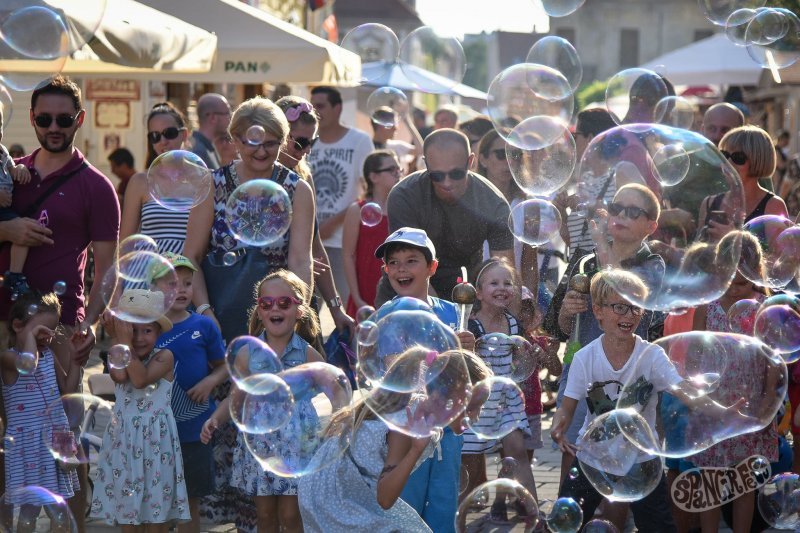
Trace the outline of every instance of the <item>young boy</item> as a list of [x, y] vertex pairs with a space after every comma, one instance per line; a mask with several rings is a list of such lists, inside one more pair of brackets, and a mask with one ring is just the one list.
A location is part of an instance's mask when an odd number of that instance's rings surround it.
[[[586, 403], [588, 407], [579, 435], [583, 434], [595, 418], [615, 408], [624, 385], [641, 381], [641, 387], [651, 389], [637, 409], [644, 418], [652, 431], [656, 433], [656, 411], [658, 392], [668, 390], [683, 403], [702, 410], [711, 416], [726, 416], [727, 411], [736, 411], [741, 403], [726, 408], [701, 395], [681, 377], [663, 350], [644, 340], [634, 333], [642, 319], [643, 309], [630, 303], [621, 296], [620, 292], [642, 298], [646, 297], [648, 289], [639, 277], [629, 272], [615, 269], [600, 272], [593, 277], [590, 289], [592, 309], [603, 334], [575, 354], [562, 403], [553, 420], [551, 435], [565, 456], [570, 458], [572, 468], [579, 468], [578, 461], [584, 453], [565, 437], [579, 403]], [[630, 504], [638, 531], [675, 531], [666, 488], [664, 473], [655, 489], [642, 499]], [[591, 520], [603, 497], [582, 474], [570, 476], [562, 482], [559, 497], [570, 497], [581, 503], [585, 523]], [[604, 511], [621, 531], [624, 527], [628, 505], [615, 504], [606, 507]], [[644, 452], [635, 459], [637, 463], [654, 459]]]
[[173, 324], [173, 329], [159, 338], [156, 345], [157, 349], [169, 349], [173, 354], [175, 362], [175, 382], [173, 386], [172, 405], [177, 425], [185, 469], [185, 477], [192, 521], [188, 523], [178, 525], [178, 532], [200, 532], [198, 507], [199, 499], [214, 492], [215, 471], [212, 446], [200, 443], [200, 432], [204, 423], [214, 413], [216, 406], [210, 395], [214, 388], [228, 379], [228, 370], [224, 363], [225, 347], [220, 330], [212, 320], [203, 315], [187, 311], [193, 295], [193, 277], [196, 269], [190, 260], [178, 254], [167, 252], [162, 255], [173, 265], [177, 276], [177, 287], [174, 280], [165, 276], [166, 270], [152, 272], [155, 286], [165, 292], [176, 291], [176, 298], [166, 315]]
[[[0, 143], [0, 221], [6, 221], [20, 217], [11, 207], [12, 200], [13, 182], [24, 184], [29, 182], [31, 177], [29, 170], [23, 164], [15, 164], [5, 146]], [[29, 290], [26, 277], [22, 272], [27, 258], [28, 248], [17, 244], [11, 244], [9, 271], [5, 273], [3, 283], [11, 292], [13, 300]], [[0, 103], [0, 142], [2, 141], [4, 120], [3, 115], [3, 107]]]
[[[437, 270], [436, 249], [424, 230], [404, 226], [391, 234], [375, 252], [376, 257], [383, 260], [384, 268], [391, 286], [399, 297], [412, 297], [427, 303], [439, 320], [455, 328], [458, 322], [458, 308], [454, 303], [430, 296], [428, 292], [430, 279]], [[415, 509], [432, 530], [438, 532], [454, 532], [454, 519], [457, 508], [463, 437], [455, 434], [449, 427], [444, 429], [439, 452], [422, 463], [410, 476], [400, 497]], [[471, 332], [457, 332], [463, 350], [474, 351], [475, 339]], [[380, 319], [382, 310], [387, 314], [391, 309], [391, 302], [387, 302], [377, 312]]]

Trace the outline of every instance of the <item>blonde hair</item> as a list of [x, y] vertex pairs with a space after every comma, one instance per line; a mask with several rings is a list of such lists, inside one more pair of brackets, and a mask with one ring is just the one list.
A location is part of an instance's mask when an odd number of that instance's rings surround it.
[[280, 140], [281, 146], [285, 145], [290, 129], [289, 124], [283, 111], [277, 105], [267, 98], [257, 96], [247, 100], [238, 106], [234, 112], [229, 127], [229, 132], [232, 136], [242, 138], [250, 127], [256, 125], [263, 127], [265, 131]]
[[645, 299], [649, 292], [648, 288], [639, 276], [630, 272], [619, 269], [608, 269], [599, 272], [593, 276], [590, 285], [590, 294], [593, 305], [604, 305], [612, 295], [621, 293], [633, 295], [639, 299]]
[[295, 330], [305, 341], [313, 344], [320, 333], [320, 326], [317, 318], [310, 306], [310, 287], [295, 274], [285, 269], [280, 269], [270, 273], [255, 285], [254, 296], [255, 303], [249, 311], [248, 334], [252, 336], [259, 336], [264, 332], [265, 328], [257, 313], [258, 301], [262, 287], [265, 283], [277, 279], [284, 281], [290, 288], [296, 297], [301, 302], [298, 306], [302, 316], [296, 321]]
[[776, 153], [772, 140], [767, 132], [757, 126], [747, 125], [730, 130], [720, 141], [719, 148], [731, 153], [741, 151], [747, 156], [749, 163], [749, 168], [748, 172], [750, 176], [761, 178], [770, 176], [775, 172], [776, 164]]
[[658, 197], [648, 188], [644, 185], [637, 183], [630, 183], [619, 188], [614, 195], [614, 201], [620, 193], [628, 190], [636, 192], [643, 202], [645, 211], [646, 211], [653, 221], [657, 221], [660, 215], [661, 209]]

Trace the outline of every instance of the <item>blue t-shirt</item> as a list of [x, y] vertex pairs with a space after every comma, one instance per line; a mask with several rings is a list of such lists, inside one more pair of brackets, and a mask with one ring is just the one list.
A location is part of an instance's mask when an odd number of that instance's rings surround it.
[[[417, 300], [419, 307], [415, 308], [410, 307], [404, 310], [425, 310], [425, 303], [439, 320], [450, 327], [454, 330], [458, 327], [458, 308], [456, 303], [429, 296], [427, 302]], [[395, 310], [396, 303], [400, 297], [396, 297], [382, 305], [376, 312], [372, 319], [376, 322], [391, 312]]]
[[[211, 373], [211, 363], [225, 358], [225, 347], [221, 333], [214, 322], [209, 318], [192, 312], [188, 318], [173, 325], [173, 329], [159, 337], [156, 348], [170, 350], [174, 355], [176, 387], [187, 391]], [[204, 423], [213, 413], [216, 407], [213, 399], [209, 398], [208, 408], [186, 421], [176, 421], [180, 442], [196, 442], [200, 440], [200, 432]], [[173, 403], [177, 402], [175, 396], [182, 393], [173, 389]], [[190, 401], [194, 406], [198, 405]]]

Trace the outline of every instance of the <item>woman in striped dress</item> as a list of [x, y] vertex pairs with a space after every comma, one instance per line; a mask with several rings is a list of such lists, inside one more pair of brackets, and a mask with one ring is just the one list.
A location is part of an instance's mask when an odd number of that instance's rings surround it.
[[[133, 234], [140, 233], [153, 238], [157, 245], [159, 253], [170, 252], [182, 254], [190, 211], [172, 211], [155, 202], [148, 191], [147, 171], [135, 174], [130, 181], [124, 199], [120, 232], [120, 241]], [[168, 151], [183, 149], [188, 137], [188, 131], [186, 119], [181, 112], [168, 102], [163, 102], [155, 105], [149, 113], [147, 122], [148, 132], [148, 150], [146, 166], [148, 169], [156, 157]]]

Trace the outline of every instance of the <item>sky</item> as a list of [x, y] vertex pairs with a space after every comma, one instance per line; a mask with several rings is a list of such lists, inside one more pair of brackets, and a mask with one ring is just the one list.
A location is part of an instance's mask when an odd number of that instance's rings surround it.
[[[531, 32], [535, 24], [540, 31], [546, 31], [548, 23], [540, 2], [535, 0], [459, 0], [416, 0], [417, 11], [421, 19], [426, 25], [433, 26], [439, 34], [461, 37], [466, 33], [490, 32], [497, 29], [518, 32]], [[486, 7], [490, 4], [491, 8]]]

